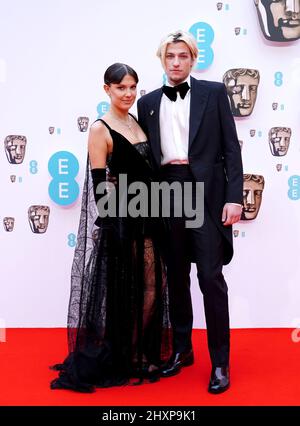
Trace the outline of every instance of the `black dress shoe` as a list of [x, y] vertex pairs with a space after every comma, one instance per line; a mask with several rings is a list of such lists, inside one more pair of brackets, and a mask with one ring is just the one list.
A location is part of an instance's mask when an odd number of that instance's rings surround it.
[[212, 369], [212, 371], [208, 389], [209, 392], [212, 393], [216, 394], [221, 393], [225, 391], [229, 388], [230, 384], [229, 371], [229, 367], [217, 367]]
[[191, 366], [194, 362], [194, 357], [192, 349], [187, 351], [174, 353], [173, 354], [169, 360], [161, 369], [161, 377], [169, 377], [175, 375], [179, 373], [182, 367]]

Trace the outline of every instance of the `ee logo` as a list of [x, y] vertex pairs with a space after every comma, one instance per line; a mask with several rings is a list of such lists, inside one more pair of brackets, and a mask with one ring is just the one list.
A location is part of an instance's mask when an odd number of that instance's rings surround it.
[[274, 77], [274, 84], [278, 87], [280, 87], [283, 83], [283, 73], [279, 71], [277, 72], [275, 72]]
[[196, 65], [194, 69], [202, 70], [206, 69], [212, 64], [214, 57], [214, 53], [211, 45], [214, 39], [214, 32], [212, 27], [208, 24], [204, 22], [199, 22], [192, 25], [189, 31], [195, 38], [197, 42], [198, 48], [198, 56]]
[[292, 175], [288, 180], [289, 189], [288, 192], [288, 197], [292, 200], [299, 200], [300, 198], [300, 176], [298, 175]]
[[105, 113], [109, 111], [110, 107], [110, 104], [108, 102], [104, 101], [102, 102], [100, 102], [97, 106], [98, 118], [101, 118]]
[[59, 151], [52, 155], [48, 163], [48, 169], [52, 178], [48, 189], [50, 198], [57, 204], [63, 206], [70, 205], [77, 199], [79, 192], [79, 186], [75, 179], [79, 170], [79, 163], [76, 157], [71, 152], [65, 151]]
[[68, 246], [71, 247], [75, 247], [76, 243], [76, 235], [74, 233], [70, 233], [69, 235], [68, 233]]
[[30, 168], [30, 173], [32, 174], [36, 174], [38, 171], [38, 167], [37, 169], [38, 164], [36, 160], [31, 160], [29, 164]]

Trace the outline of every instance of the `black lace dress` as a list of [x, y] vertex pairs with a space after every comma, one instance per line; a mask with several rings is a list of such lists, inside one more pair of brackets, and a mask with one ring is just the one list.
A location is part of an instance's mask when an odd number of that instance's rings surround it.
[[[81, 213], [76, 245], [71, 274], [71, 290], [68, 314], [68, 338], [69, 354], [63, 363], [51, 367], [59, 372], [59, 376], [51, 382], [51, 389], [71, 389], [83, 392], [92, 392], [97, 387], [105, 387], [126, 384], [134, 377], [138, 377], [133, 382], [141, 382], [146, 378], [153, 379], [154, 375], [149, 373], [149, 364], [158, 366], [171, 355], [171, 332], [168, 311], [168, 299], [165, 268], [161, 253], [161, 245], [165, 227], [160, 219], [137, 217], [111, 217], [99, 218], [94, 198], [89, 159], [87, 159], [86, 173], [83, 191]], [[108, 158], [107, 169], [114, 178], [118, 190], [119, 174], [127, 174], [128, 185], [134, 181], [142, 181], [149, 187], [152, 177], [148, 142], [141, 142], [134, 145], [102, 121], [109, 128], [113, 141], [113, 152]], [[116, 197], [123, 202], [125, 194]]]

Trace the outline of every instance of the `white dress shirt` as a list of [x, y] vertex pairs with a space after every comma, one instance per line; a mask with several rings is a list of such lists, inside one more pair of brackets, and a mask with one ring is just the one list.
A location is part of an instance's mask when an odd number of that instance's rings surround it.
[[[161, 166], [173, 162], [188, 162], [189, 123], [190, 113], [190, 90], [189, 90], [183, 100], [177, 92], [177, 99], [175, 102], [170, 100], [165, 94], [162, 95], [160, 107], [159, 120], [160, 127], [161, 147], [162, 158], [161, 159]], [[190, 79], [190, 75], [185, 81], [191, 86]]]
[[[184, 163], [188, 163], [189, 128], [190, 110], [190, 90], [189, 90], [183, 100], [177, 92], [177, 98], [175, 102], [170, 100], [165, 94], [162, 95], [160, 107], [159, 119], [161, 144], [161, 165], [165, 165], [169, 163], [177, 164]], [[190, 75], [185, 81], [186, 81], [191, 88]], [[243, 207], [239, 204], [235, 203], [229, 203], [227, 204], [236, 205]]]

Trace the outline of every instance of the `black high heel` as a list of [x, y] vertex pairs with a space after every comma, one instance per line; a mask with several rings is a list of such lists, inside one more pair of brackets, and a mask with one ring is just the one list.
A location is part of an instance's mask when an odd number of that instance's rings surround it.
[[152, 383], [156, 382], [160, 380], [160, 369], [158, 368], [156, 368], [150, 371], [149, 368], [145, 374], [145, 378], [151, 383]]
[[160, 378], [160, 371], [159, 367], [152, 369], [149, 368], [154, 364], [144, 363], [143, 362], [142, 366], [134, 366], [133, 368], [132, 375], [131, 373], [132, 378], [136, 378], [140, 379], [132, 384], [137, 385], [143, 383], [145, 380], [151, 383], [153, 383], [159, 380]]

